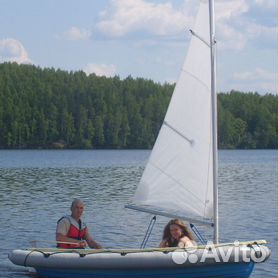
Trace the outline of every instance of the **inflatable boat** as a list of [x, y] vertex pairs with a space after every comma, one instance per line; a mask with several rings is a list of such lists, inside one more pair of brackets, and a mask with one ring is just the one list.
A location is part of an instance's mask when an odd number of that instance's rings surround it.
[[259, 263], [264, 261], [269, 257], [270, 252], [264, 240], [253, 242], [242, 242], [235, 245], [234, 243], [202, 246], [181, 249], [173, 248], [122, 249], [85, 250], [71, 249], [39, 249], [14, 250], [9, 254], [9, 258], [14, 264], [34, 268], [40, 277], [53, 278], [91, 278], [140, 277], [144, 278], [157, 277], [165, 278], [186, 277], [196, 278], [199, 277], [230, 277], [239, 278], [248, 277], [252, 271], [255, 263]]

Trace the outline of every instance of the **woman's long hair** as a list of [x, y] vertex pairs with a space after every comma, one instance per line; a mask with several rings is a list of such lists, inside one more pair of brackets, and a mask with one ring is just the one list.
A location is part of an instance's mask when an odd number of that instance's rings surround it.
[[164, 240], [169, 244], [171, 242], [172, 238], [170, 231], [170, 226], [172, 225], [176, 225], [180, 227], [182, 231], [182, 237], [186, 236], [187, 237], [191, 240], [195, 240], [194, 239], [192, 234], [184, 223], [179, 219], [173, 219], [171, 220], [170, 220], [166, 226], [165, 226], [163, 234], [163, 240]]

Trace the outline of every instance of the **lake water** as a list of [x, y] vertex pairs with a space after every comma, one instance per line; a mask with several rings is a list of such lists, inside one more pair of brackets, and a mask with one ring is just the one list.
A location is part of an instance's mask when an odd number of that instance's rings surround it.
[[[84, 219], [89, 227], [94, 238], [104, 246], [114, 248], [139, 247], [143, 238], [151, 217], [147, 214], [124, 209], [124, 205], [128, 203], [135, 190], [150, 152], [137, 150], [97, 150], [92, 151], [70, 150], [35, 150], [0, 150], [0, 218], [1, 222], [0, 231], [0, 278], [27, 278], [32, 276], [26, 268], [13, 265], [7, 258], [8, 252], [16, 248], [30, 247], [30, 240], [41, 240], [40, 247], [54, 246], [56, 221], [62, 216], [70, 213], [69, 208], [71, 201], [74, 197], [82, 198], [86, 204]], [[219, 151], [219, 191], [220, 229], [221, 241], [248, 240], [265, 239], [270, 242], [269, 246], [272, 250], [272, 255], [266, 263], [256, 265], [252, 277], [277, 277], [277, 173], [277, 151], [271, 150]], [[163, 228], [169, 219], [158, 216], [158, 220], [148, 244], [149, 247], [157, 246], [160, 242]], [[206, 237], [211, 237], [212, 230], [203, 230]]]

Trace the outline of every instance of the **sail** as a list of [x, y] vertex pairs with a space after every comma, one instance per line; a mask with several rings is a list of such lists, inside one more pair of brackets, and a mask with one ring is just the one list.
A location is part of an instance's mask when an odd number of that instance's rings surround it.
[[186, 58], [163, 123], [147, 164], [133, 199], [133, 204], [138, 207], [155, 209], [155, 211], [174, 212], [192, 219], [213, 219], [213, 192], [212, 153], [212, 127], [211, 104], [211, 70], [209, 16], [209, 6], [208, 1], [201, 1]]

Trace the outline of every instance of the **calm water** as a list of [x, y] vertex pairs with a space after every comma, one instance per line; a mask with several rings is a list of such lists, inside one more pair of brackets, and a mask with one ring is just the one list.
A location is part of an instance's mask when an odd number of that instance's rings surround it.
[[[56, 222], [61, 216], [69, 213], [70, 203], [73, 197], [80, 197], [86, 202], [86, 209], [84, 217], [94, 237], [105, 247], [119, 248], [124, 247], [139, 247], [151, 217], [144, 213], [136, 212], [123, 208], [133, 194], [149, 155], [150, 151], [0, 151], [0, 218], [1, 222], [0, 231], [0, 277], [17, 278], [29, 278], [30, 274], [27, 269], [13, 265], [7, 258], [8, 251], [17, 248], [30, 247], [30, 241], [34, 239], [45, 241], [54, 241]], [[265, 239], [269, 240], [272, 251], [271, 258], [265, 264], [257, 264], [252, 277], [277, 277], [277, 163], [277, 151], [220, 151], [219, 157], [220, 232], [222, 241]], [[167, 218], [159, 217], [148, 246], [157, 246], [160, 240], [163, 227], [168, 222]], [[54, 246], [53, 242], [41, 242], [40, 246]], [[213, 234], [211, 230], [203, 230], [207, 238]]]

